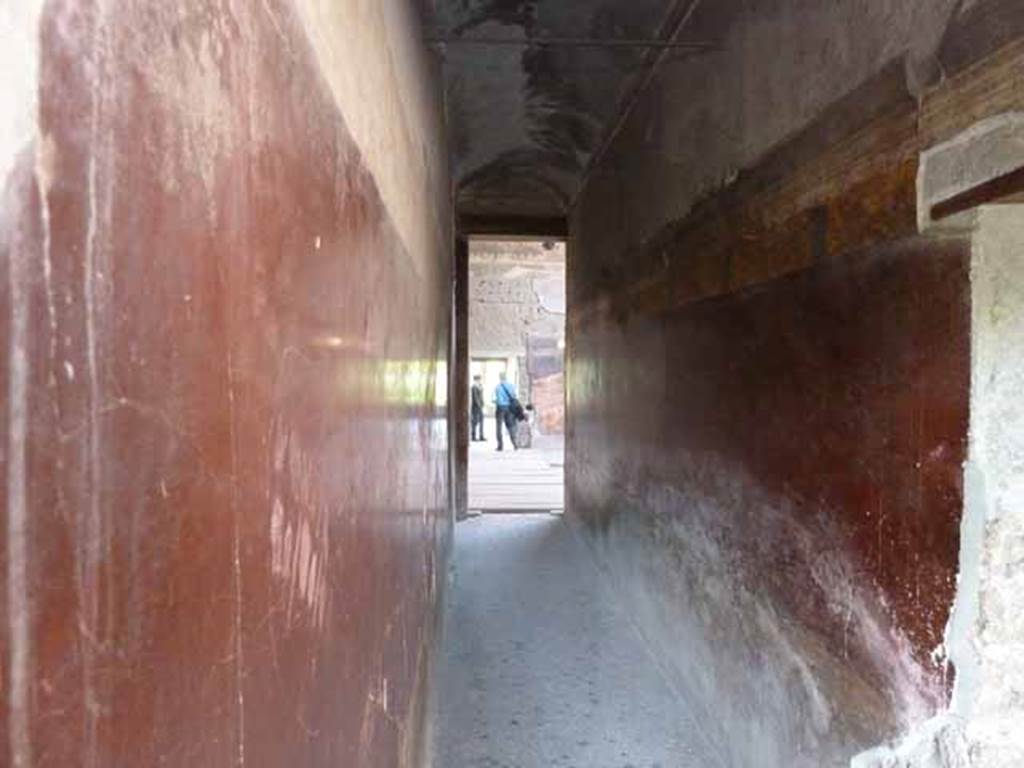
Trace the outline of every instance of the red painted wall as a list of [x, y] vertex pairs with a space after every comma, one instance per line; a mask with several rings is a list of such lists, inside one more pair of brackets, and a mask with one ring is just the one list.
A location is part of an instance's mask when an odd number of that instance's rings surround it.
[[964, 242], [904, 242], [829, 261], [745, 292], [709, 299], [652, 316], [639, 307], [616, 315], [592, 315], [571, 333], [569, 477], [570, 509], [594, 529], [596, 550], [651, 640], [663, 650], [689, 695], [708, 707], [709, 728], [743, 765], [759, 750], [766, 765], [838, 765], [944, 703], [947, 680], [930, 655], [940, 644], [955, 589], [969, 390], [969, 248]]
[[[27, 442], [5, 440], [5, 579], [25, 565], [25, 591], [5, 590], [3, 763], [42, 766], [393, 766], [406, 763], [415, 749], [423, 676], [448, 531], [447, 434], [443, 401], [450, 310], [448, 233], [441, 224], [429, 242], [407, 242], [400, 235], [363, 155], [346, 128], [346, 113], [361, 106], [335, 102], [289, 2], [104, 3], [64, 0], [47, 4], [41, 25], [39, 133], [5, 183], [0, 239], [6, 273], [0, 327], [5, 435], [25, 423]], [[408, 170], [410, 187], [438, 183], [435, 203], [447, 221], [447, 183]], [[24, 450], [25, 472], [13, 458]]]

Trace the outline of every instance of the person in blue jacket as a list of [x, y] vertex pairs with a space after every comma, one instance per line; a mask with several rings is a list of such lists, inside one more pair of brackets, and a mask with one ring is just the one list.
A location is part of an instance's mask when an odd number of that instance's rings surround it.
[[500, 372], [499, 377], [499, 383], [494, 390], [494, 402], [496, 407], [495, 422], [497, 437], [497, 451], [503, 451], [503, 425], [508, 431], [513, 448], [518, 450], [515, 435], [515, 430], [517, 421], [512, 410], [512, 402], [517, 399], [516, 387], [509, 383], [505, 372]]

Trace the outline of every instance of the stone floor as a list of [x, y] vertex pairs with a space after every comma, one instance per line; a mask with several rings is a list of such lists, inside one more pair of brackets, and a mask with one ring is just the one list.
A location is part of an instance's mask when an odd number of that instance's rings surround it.
[[553, 515], [483, 515], [458, 524], [456, 532], [455, 576], [448, 596], [443, 652], [437, 670], [434, 768], [704, 768], [712, 765], [684, 702], [668, 687], [638, 635], [617, 606], [569, 519]]
[[529, 449], [513, 450], [506, 438], [504, 452], [497, 452], [494, 439], [493, 421], [488, 424], [488, 442], [472, 442], [470, 446], [469, 467], [469, 511], [545, 511], [560, 510], [564, 507], [563, 492], [564, 437], [560, 436], [536, 436]]

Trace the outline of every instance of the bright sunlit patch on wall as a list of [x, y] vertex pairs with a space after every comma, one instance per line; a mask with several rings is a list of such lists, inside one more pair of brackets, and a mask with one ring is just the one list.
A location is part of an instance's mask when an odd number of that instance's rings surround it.
[[[408, 361], [390, 360], [384, 362], [383, 387], [386, 402], [390, 404], [419, 405], [429, 402], [429, 388], [432, 384], [435, 389], [435, 402], [440, 391], [441, 397], [447, 398], [446, 367], [443, 371], [435, 360], [420, 360]], [[438, 389], [438, 382], [444, 384]]]
[[326, 334], [318, 336], [312, 338], [309, 343], [312, 348], [320, 350], [354, 351], [363, 352], [368, 351], [369, 346], [366, 340], [362, 338], [348, 337], [336, 335]]
[[447, 361], [439, 360], [435, 362], [434, 404], [441, 409], [447, 407], [449, 398], [448, 399], [449, 378]]

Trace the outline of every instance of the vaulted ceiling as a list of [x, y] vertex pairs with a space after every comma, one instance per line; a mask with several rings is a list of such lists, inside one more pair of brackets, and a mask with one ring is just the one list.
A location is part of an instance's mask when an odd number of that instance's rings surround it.
[[589, 162], [606, 140], [657, 56], [691, 56], [700, 46], [689, 46], [684, 24], [699, 0], [423, 0], [427, 8], [427, 37], [442, 55], [453, 169], [458, 188], [458, 207], [460, 214], [550, 217], [564, 215], [572, 201]]

